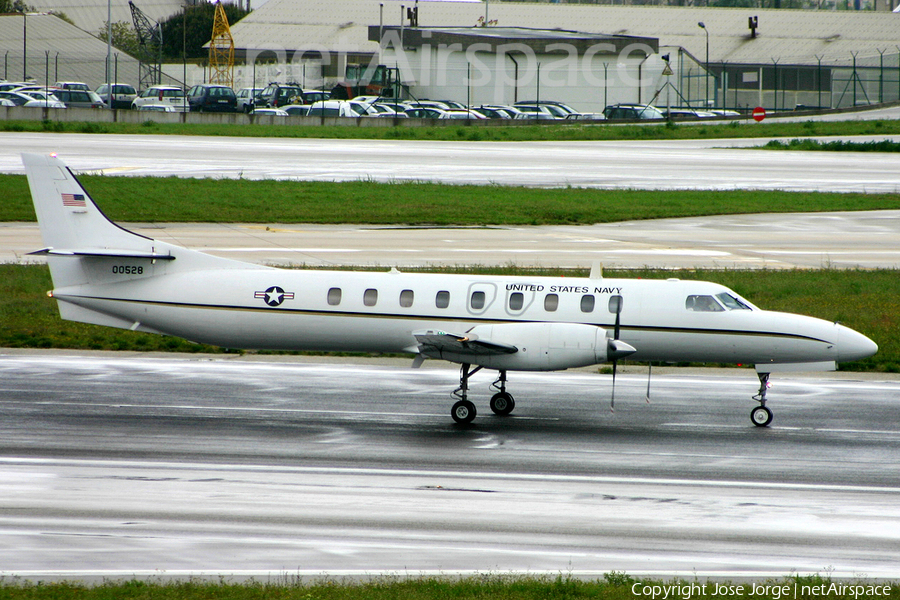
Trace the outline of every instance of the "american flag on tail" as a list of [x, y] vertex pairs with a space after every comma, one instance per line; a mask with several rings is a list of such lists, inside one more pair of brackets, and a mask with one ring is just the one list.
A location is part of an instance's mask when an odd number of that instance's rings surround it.
[[61, 196], [63, 205], [70, 207], [78, 207], [85, 208], [86, 206], [85, 196], [81, 194], [76, 194], [62, 193]]

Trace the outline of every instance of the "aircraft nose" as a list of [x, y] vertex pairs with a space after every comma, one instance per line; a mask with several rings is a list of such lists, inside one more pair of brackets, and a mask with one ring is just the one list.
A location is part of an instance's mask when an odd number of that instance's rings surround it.
[[840, 329], [838, 343], [838, 362], [846, 362], [860, 360], [873, 355], [878, 351], [878, 345], [866, 336], [849, 328], [839, 325]]

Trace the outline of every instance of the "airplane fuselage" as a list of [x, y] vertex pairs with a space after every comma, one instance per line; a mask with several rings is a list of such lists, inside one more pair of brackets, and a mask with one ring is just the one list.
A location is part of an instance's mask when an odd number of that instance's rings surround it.
[[[54, 290], [55, 298], [121, 320], [122, 326], [180, 336], [197, 342], [244, 349], [386, 352], [416, 352], [416, 330], [468, 331], [479, 326], [530, 323], [576, 323], [601, 328], [611, 337], [616, 316], [609, 308], [611, 297], [622, 297], [620, 339], [637, 349], [629, 358], [638, 361], [738, 362], [751, 364], [836, 361], [850, 359], [854, 349], [842, 352], [838, 341], [852, 345], [854, 332], [838, 324], [799, 315], [760, 310], [741, 298], [742, 308], [726, 308], [716, 296], [720, 294], [737, 295], [721, 285], [702, 281], [525, 277], [270, 269], [216, 269], [169, 274], [165, 273], [175, 262], [98, 260], [98, 270], [107, 270], [105, 282]], [[716, 303], [713, 310], [685, 306], [690, 297]]]

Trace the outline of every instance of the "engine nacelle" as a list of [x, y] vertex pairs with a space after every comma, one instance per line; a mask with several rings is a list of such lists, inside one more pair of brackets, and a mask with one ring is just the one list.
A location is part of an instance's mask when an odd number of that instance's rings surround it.
[[445, 354], [444, 358], [463, 363], [477, 364], [492, 369], [531, 371], [559, 370], [592, 365], [607, 361], [608, 338], [605, 329], [592, 325], [568, 323], [506, 323], [491, 325], [479, 325], [466, 332], [472, 337], [517, 347], [516, 353], [472, 356], [462, 356], [451, 358]]

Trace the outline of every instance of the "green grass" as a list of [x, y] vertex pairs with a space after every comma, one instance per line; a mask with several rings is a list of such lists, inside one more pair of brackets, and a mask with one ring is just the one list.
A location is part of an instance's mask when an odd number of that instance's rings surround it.
[[[900, 270], [829, 270], [806, 271], [716, 271], [712, 270], [678, 271], [652, 270], [618, 272], [606, 270], [606, 277], [657, 278], [677, 277], [719, 282], [733, 289], [762, 308], [804, 314], [842, 323], [872, 338], [881, 347], [876, 355], [862, 361], [840, 365], [845, 370], [900, 372], [900, 296], [897, 292]], [[48, 269], [41, 265], [6, 265], [0, 265], [0, 347], [193, 352], [225, 352], [217, 347], [195, 344], [175, 338], [60, 320], [55, 301], [45, 295], [52, 287]], [[481, 267], [459, 267], [429, 270], [443, 272], [470, 272], [505, 275], [550, 275], [587, 276], [586, 270], [526, 269], [508, 266], [495, 268]]]
[[893, 582], [877, 582], [877, 591], [872, 587], [876, 582], [832, 580], [821, 576], [788, 578], [777, 580], [728, 582], [720, 581], [635, 579], [623, 573], [612, 572], [605, 575], [603, 580], [580, 580], [569, 576], [543, 577], [510, 576], [493, 574], [461, 578], [451, 577], [376, 577], [357, 583], [339, 583], [325, 579], [311, 583], [296, 582], [289, 576], [276, 583], [249, 582], [243, 583], [193, 581], [165, 583], [135, 581], [109, 582], [95, 586], [73, 583], [14, 584], [0, 585], [0, 600], [281, 600], [554, 600], [559, 599], [642, 600], [661, 599], [668, 588], [668, 599], [762, 600], [792, 598], [832, 600], [900, 600], [900, 585]]
[[[900, 209], [900, 194], [883, 194], [758, 191], [675, 191], [607, 190], [572, 188], [540, 189], [526, 187], [451, 185], [417, 182], [379, 183], [370, 181], [330, 182], [263, 181], [137, 177], [83, 176], [79, 179], [107, 215], [115, 221], [156, 222], [337, 223], [469, 225], [500, 224], [518, 225], [583, 224], [629, 220], [729, 214]], [[34, 210], [24, 175], [0, 175], [0, 221], [35, 221]]]
[[511, 123], [491, 124], [482, 123], [462, 124], [455, 122], [446, 125], [424, 126], [359, 126], [349, 123], [342, 125], [282, 125], [242, 124], [236, 125], [185, 123], [158, 123], [149, 118], [141, 123], [68, 122], [51, 120], [37, 121], [14, 120], [0, 121], [0, 131], [14, 131], [80, 133], [205, 135], [212, 136], [425, 140], [458, 141], [579, 141], [673, 139], [699, 139], [844, 135], [891, 135], [900, 133], [900, 120], [850, 121], [813, 121], [785, 123], [771, 118], [759, 124], [748, 119], [718, 124], [685, 124], [667, 123], [614, 125], [582, 122], [530, 124]]
[[760, 148], [769, 149], [779, 150], [822, 151], [883, 152], [900, 152], [900, 143], [889, 140], [858, 142], [839, 140], [824, 142], [814, 139], [802, 139], [796, 138], [788, 141], [772, 140]]

